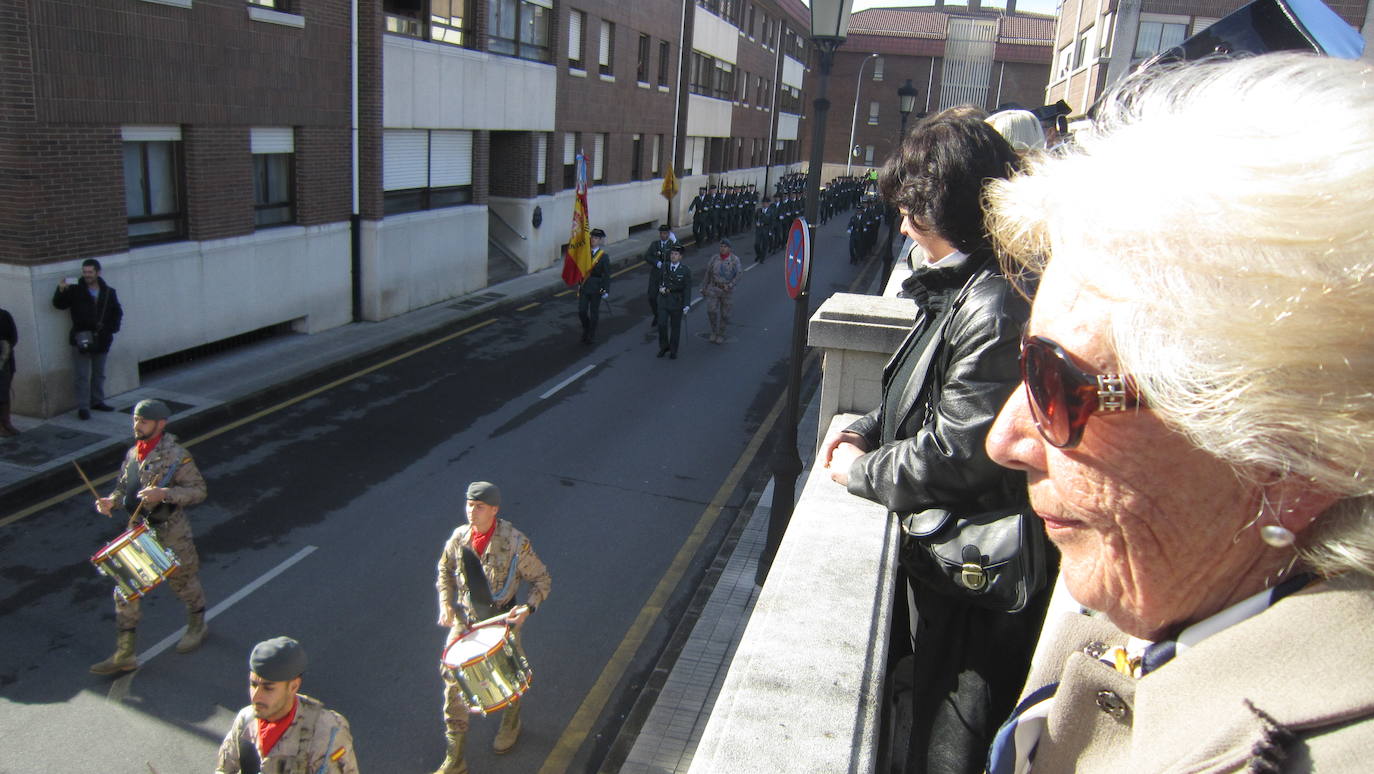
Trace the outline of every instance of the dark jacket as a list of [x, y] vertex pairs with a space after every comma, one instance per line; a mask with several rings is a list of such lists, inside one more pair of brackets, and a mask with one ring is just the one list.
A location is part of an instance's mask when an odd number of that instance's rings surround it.
[[675, 304], [677, 308], [686, 307], [690, 302], [690, 295], [692, 284], [691, 273], [685, 262], [679, 262], [675, 270], [670, 263], [664, 266], [661, 286], [666, 292], [666, 296], [661, 297], [661, 303], [665, 302], [671, 304]]
[[[1018, 348], [1030, 307], [1005, 278], [996, 273], [992, 257], [979, 253], [953, 269], [925, 270], [916, 277], [929, 289], [912, 330], [883, 372], [883, 403], [846, 429], [864, 437], [872, 451], [857, 459], [850, 470], [849, 492], [884, 505], [891, 511], [903, 514], [934, 507], [992, 509], [1024, 499], [1024, 475], [996, 465], [985, 453], [984, 442], [997, 413], [1019, 383]], [[950, 319], [943, 342], [936, 336], [926, 347], [938, 347], [925, 374], [913, 373], [913, 384], [892, 383], [905, 356], [920, 357], [922, 352], [910, 352], [922, 339], [921, 333], [938, 317], [938, 311], [953, 301], [970, 277], [976, 277]], [[889, 398], [896, 396], [892, 438], [881, 438]]]
[[595, 262], [588, 275], [583, 281], [580, 292], [584, 295], [598, 296], [604, 293], [609, 293], [610, 279], [609, 261], [603, 249], [598, 248], [592, 251]]
[[[18, 342], [17, 327], [8, 310], [0, 309], [0, 340], [10, 343], [10, 350], [9, 357], [0, 366], [0, 371], [15, 372], [15, 357], [14, 348]], [[0, 395], [0, 403], [8, 401], [9, 395]]]
[[96, 335], [96, 346], [94, 351], [98, 353], [108, 353], [115, 335], [120, 329], [123, 313], [114, 288], [110, 286], [101, 278], [97, 278], [99, 289], [97, 298], [92, 298], [84, 283], [80, 281], [73, 285], [59, 286], [54, 292], [52, 303], [56, 309], [70, 311], [72, 325], [69, 334], [69, 344], [74, 345], [77, 331], [93, 331]]
[[641, 258], [647, 267], [649, 276], [648, 287], [650, 293], [657, 293], [657, 289], [661, 279], [662, 264], [666, 264], [669, 260], [669, 252], [671, 247], [676, 244], [675, 240], [669, 239], [661, 242], [657, 240], [651, 242]]

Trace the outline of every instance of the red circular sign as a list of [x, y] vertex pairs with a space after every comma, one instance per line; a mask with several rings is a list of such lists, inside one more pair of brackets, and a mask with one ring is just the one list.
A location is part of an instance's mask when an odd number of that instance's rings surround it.
[[811, 247], [809, 228], [804, 218], [796, 218], [793, 223], [789, 232], [785, 254], [784, 268], [786, 289], [791, 298], [796, 299], [802, 292], [806, 285], [810, 267]]

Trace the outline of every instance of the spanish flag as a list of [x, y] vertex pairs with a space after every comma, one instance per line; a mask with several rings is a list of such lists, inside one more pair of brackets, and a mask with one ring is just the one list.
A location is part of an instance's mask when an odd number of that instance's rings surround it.
[[586, 157], [580, 151], [576, 156], [575, 170], [576, 174], [576, 195], [573, 209], [572, 230], [563, 268], [562, 277], [568, 286], [575, 286], [582, 282], [592, 269], [594, 262], [590, 247], [590, 226], [587, 202], [587, 194], [588, 186]]

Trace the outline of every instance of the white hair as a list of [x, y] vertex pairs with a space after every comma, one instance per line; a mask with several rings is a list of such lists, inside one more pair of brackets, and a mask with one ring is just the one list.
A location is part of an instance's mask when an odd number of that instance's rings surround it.
[[985, 121], [1000, 133], [1019, 154], [1046, 149], [1046, 138], [1040, 122], [1031, 111], [1014, 109], [1000, 111], [989, 116]]
[[1034, 271], [1051, 259], [1113, 301], [1109, 337], [1123, 370], [1136, 376], [1152, 410], [1201, 449], [1229, 463], [1242, 477], [1299, 476], [1341, 499], [1303, 535], [1301, 552], [1309, 566], [1327, 575], [1349, 570], [1374, 575], [1374, 308], [1374, 68], [1367, 63], [1299, 54], [1272, 54], [1239, 60], [1209, 61], [1141, 74], [1105, 100], [1096, 123], [1066, 155], [1032, 160], [1026, 175], [990, 186], [990, 228], [1008, 263]]

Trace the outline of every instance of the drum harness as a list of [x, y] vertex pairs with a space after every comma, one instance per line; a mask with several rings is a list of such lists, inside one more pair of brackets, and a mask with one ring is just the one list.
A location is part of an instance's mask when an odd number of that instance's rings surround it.
[[[501, 612], [507, 612], [515, 606], [514, 590], [517, 579], [519, 555], [525, 546], [526, 540], [513, 553], [506, 575], [506, 579], [499, 592], [493, 595], [479, 557], [469, 546], [462, 546], [462, 568], [472, 601], [476, 620], [485, 620], [495, 614], [497, 610], [495, 599], [501, 599], [511, 592], [511, 603]], [[470, 625], [471, 619], [463, 623]], [[461, 606], [458, 611], [463, 612]]]
[[[143, 501], [137, 498], [137, 493], [139, 489], [131, 487], [123, 496], [125, 509], [131, 512], [130, 520], [131, 524], [135, 521], [143, 506]], [[189, 455], [182, 459], [174, 461], [168, 468], [156, 485], [160, 488], [166, 487], [180, 466], [192, 459]], [[124, 473], [125, 480], [133, 482], [141, 480], [139, 474], [141, 468], [135, 455], [126, 466]], [[155, 528], [165, 525], [168, 519], [154, 520], [151, 515], [164, 503], [160, 503], [151, 509], [144, 519], [151, 527]]]

